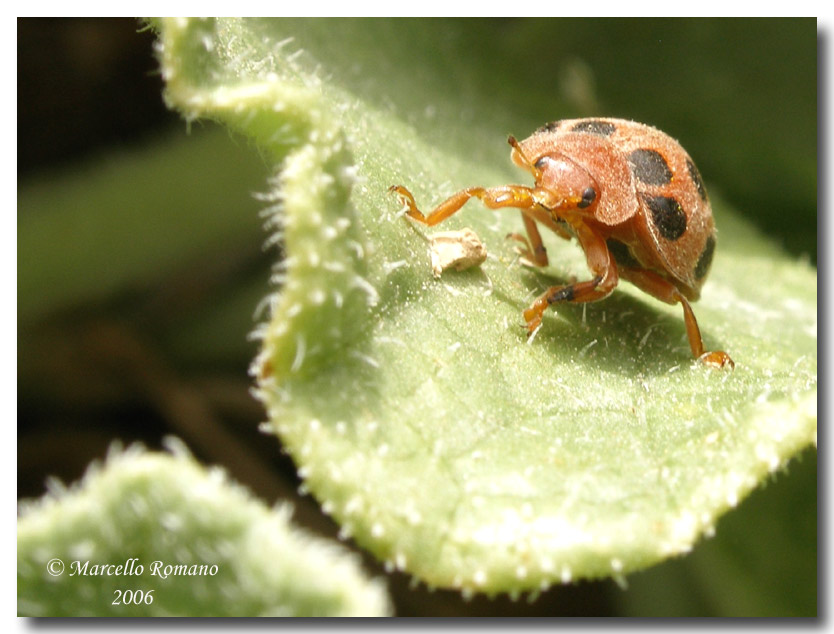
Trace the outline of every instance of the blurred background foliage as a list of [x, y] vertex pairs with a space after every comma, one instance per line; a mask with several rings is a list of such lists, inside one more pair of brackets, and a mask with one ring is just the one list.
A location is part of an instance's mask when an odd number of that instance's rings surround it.
[[[265, 238], [253, 193], [265, 190], [270, 167], [247, 142], [203, 122], [187, 126], [163, 105], [152, 34], [130, 19], [18, 19], [18, 496], [40, 496], [47, 474], [72, 482], [115, 438], [160, 448], [162, 435], [176, 433], [204, 463], [221, 464], [265, 501], [292, 500], [297, 522], [334, 540], [338, 529], [308, 496], [299, 496], [296, 470], [273, 439], [257, 432], [264, 413], [250, 395], [247, 368], [257, 346], [246, 337], [255, 324], [254, 311], [268, 287], [269, 266], [281, 253], [260, 248]], [[609, 115], [649, 122], [681, 139], [710, 186], [790, 253], [817, 262], [817, 28], [815, 19], [548, 19], [468, 20], [292, 20], [287, 28], [332, 81], [409, 116], [495, 121], [495, 151], [472, 159], [506, 163], [505, 134], [526, 135], [535, 125], [566, 116]], [[608, 581], [553, 588], [531, 604], [502, 598], [465, 601], [456, 593], [409, 587], [409, 579], [396, 573], [387, 576], [398, 615], [816, 615], [816, 453], [807, 454], [717, 524], [717, 536], [698, 545], [691, 555], [632, 576], [625, 591]], [[398, 88], [414, 81], [434, 95], [449, 91], [472, 96], [471, 109], [445, 113], [443, 103], [417, 103], [398, 97]], [[411, 49], [402, 42], [434, 47], [433, 61], [405, 75]], [[431, 139], [441, 146], [466, 144], [464, 133]], [[365, 566], [373, 574], [387, 574], [366, 555]], [[507, 111], [519, 127], [506, 131]]]

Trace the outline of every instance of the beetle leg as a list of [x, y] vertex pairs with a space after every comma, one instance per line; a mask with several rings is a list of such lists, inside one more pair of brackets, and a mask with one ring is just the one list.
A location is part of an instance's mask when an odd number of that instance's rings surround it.
[[[486, 207], [493, 209], [512, 207], [520, 209], [523, 215], [543, 224], [561, 236], [570, 239], [569, 235], [554, 219], [551, 214], [541, 203], [550, 195], [542, 190], [519, 185], [508, 185], [489, 188], [471, 187], [461, 190], [439, 204], [433, 211], [426, 215], [418, 209], [415, 199], [408, 189], [400, 185], [390, 186], [389, 191], [397, 193], [407, 208], [406, 214], [413, 219], [428, 226], [435, 226], [461, 209], [470, 198], [479, 198]], [[525, 227], [530, 227], [525, 219]], [[534, 232], [539, 235], [535, 227]]]
[[649, 294], [669, 304], [680, 303], [683, 308], [685, 325], [690, 346], [694, 357], [709, 366], [720, 368], [728, 366], [734, 369], [734, 363], [730, 356], [724, 351], [705, 351], [701, 334], [693, 311], [688, 301], [678, 289], [669, 281], [650, 271], [640, 270], [623, 270], [621, 276]]
[[545, 309], [552, 304], [563, 301], [579, 303], [597, 301], [609, 295], [617, 285], [619, 277], [616, 264], [608, 249], [605, 240], [584, 223], [580, 221], [570, 223], [586, 255], [588, 266], [594, 276], [593, 280], [551, 287], [535, 300], [533, 304], [522, 313], [526, 322], [529, 336], [540, 326]]
[[529, 239], [518, 233], [514, 233], [508, 234], [507, 238], [513, 239], [522, 243], [524, 247], [517, 249], [522, 258], [522, 262], [531, 266], [543, 267], [548, 265], [548, 260], [547, 253], [537, 226], [535, 220], [522, 210], [521, 214]]
[[526, 210], [524, 208], [521, 212], [529, 238], [519, 233], [509, 233], [506, 238], [516, 240], [522, 243], [526, 248], [519, 251], [528, 265], [541, 267], [549, 265], [546, 250], [542, 242], [537, 226], [534, 221], [542, 223], [555, 233], [565, 240], [571, 240], [572, 236], [564, 227], [564, 223], [555, 222], [549, 213], [541, 213], [541, 209]]
[[484, 205], [492, 209], [507, 207], [514, 207], [526, 210], [530, 210], [539, 205], [535, 195], [537, 190], [529, 187], [518, 185], [508, 185], [490, 188], [476, 187], [466, 188], [454, 194], [446, 200], [442, 202], [426, 216], [418, 209], [413, 196], [408, 189], [400, 185], [389, 187], [389, 191], [396, 192], [407, 207], [407, 215], [418, 222], [431, 226], [436, 225], [456, 213], [472, 197], [480, 199]]

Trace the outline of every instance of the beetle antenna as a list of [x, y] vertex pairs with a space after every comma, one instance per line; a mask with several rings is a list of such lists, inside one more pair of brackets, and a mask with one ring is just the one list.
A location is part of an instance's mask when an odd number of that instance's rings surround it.
[[508, 135], [508, 142], [520, 159], [524, 167], [530, 171], [533, 174], [537, 181], [541, 179], [541, 170], [532, 163], [523, 151], [518, 141], [513, 135]]

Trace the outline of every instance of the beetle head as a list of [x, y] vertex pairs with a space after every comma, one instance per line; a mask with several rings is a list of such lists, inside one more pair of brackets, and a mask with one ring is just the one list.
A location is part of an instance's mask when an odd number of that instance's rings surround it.
[[592, 213], [598, 202], [600, 189], [597, 183], [587, 170], [565, 156], [558, 153], [550, 153], [539, 157], [533, 165], [538, 172], [536, 180], [536, 186], [547, 191], [553, 203], [552, 209], [577, 209], [585, 212]]

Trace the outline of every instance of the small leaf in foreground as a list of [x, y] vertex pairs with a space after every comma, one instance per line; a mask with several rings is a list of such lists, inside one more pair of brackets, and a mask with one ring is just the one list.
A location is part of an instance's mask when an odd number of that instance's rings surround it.
[[79, 485], [65, 489], [57, 485], [42, 499], [22, 504], [18, 527], [18, 615], [23, 616], [372, 616], [386, 615], [391, 609], [383, 585], [364, 576], [355, 557], [336, 545], [307, 534], [291, 525], [289, 507], [267, 508], [218, 469], [203, 469], [178, 443], [173, 445], [174, 455], [146, 452], [137, 447], [111, 452], [103, 468], [91, 467]]

